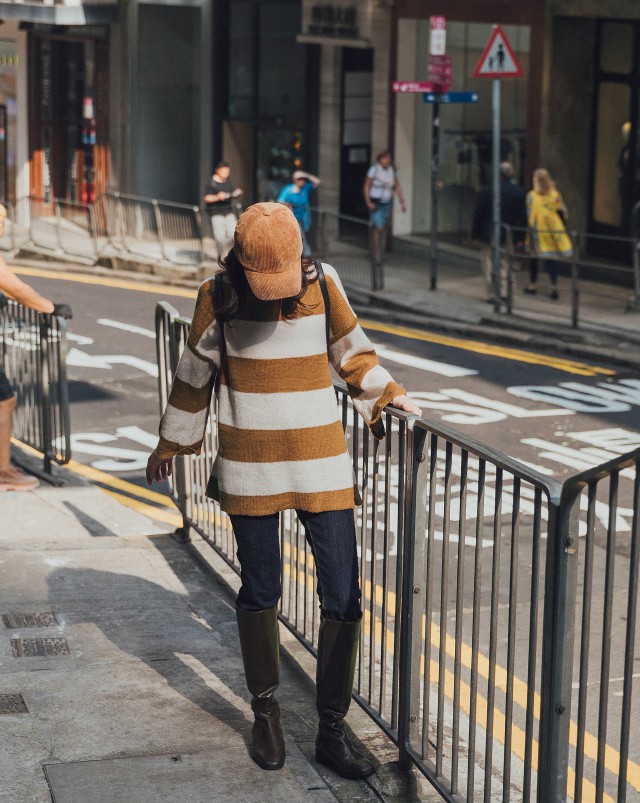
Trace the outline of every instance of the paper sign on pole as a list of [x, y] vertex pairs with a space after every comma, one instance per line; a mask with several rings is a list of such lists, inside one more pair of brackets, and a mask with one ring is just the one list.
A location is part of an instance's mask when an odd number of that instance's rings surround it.
[[521, 67], [505, 34], [500, 25], [496, 25], [488, 44], [474, 72], [474, 77], [500, 78], [505, 77], [521, 77], [523, 73]]
[[431, 27], [430, 34], [430, 54], [442, 56], [446, 54], [446, 18], [443, 16], [430, 16], [430, 23]]

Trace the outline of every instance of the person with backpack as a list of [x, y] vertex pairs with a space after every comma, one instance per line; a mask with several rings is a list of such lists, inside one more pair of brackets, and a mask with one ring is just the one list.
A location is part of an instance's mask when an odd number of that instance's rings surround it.
[[276, 693], [279, 682], [279, 651], [277, 606], [281, 593], [281, 568], [278, 530], [281, 510], [295, 509], [315, 559], [321, 615], [317, 669], [317, 709], [320, 716], [315, 758], [341, 775], [355, 780], [373, 774], [374, 766], [354, 748], [344, 730], [344, 718], [350, 705], [362, 614], [354, 510], [358, 499], [330, 370], [331, 365], [348, 386], [354, 404], [377, 439], [385, 436], [381, 415], [387, 403], [418, 416], [421, 412], [379, 362], [373, 347], [360, 326], [334, 267], [302, 258], [302, 240], [296, 216], [284, 204], [263, 202], [248, 207], [237, 221], [233, 248], [222, 262], [223, 271], [200, 287], [188, 340], [176, 370], [173, 385], [161, 422], [159, 443], [147, 462], [147, 482], [164, 480], [171, 471], [174, 456], [200, 453], [213, 392], [218, 398], [218, 450], [206, 491], [231, 518], [241, 570], [241, 587], [236, 600], [236, 614], [247, 687], [251, 693], [254, 718], [250, 755], [261, 768], [274, 771], [284, 766], [285, 750]]
[[391, 215], [394, 195], [397, 195], [402, 211], [406, 213], [406, 207], [402, 190], [393, 161], [390, 150], [383, 150], [376, 158], [376, 163], [368, 169], [363, 188], [364, 199], [369, 212], [373, 240], [374, 258], [377, 264], [381, 265], [383, 260], [385, 239], [384, 234]]

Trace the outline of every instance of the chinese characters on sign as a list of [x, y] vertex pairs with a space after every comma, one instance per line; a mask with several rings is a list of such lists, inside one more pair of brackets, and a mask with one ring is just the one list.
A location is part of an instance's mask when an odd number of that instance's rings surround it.
[[327, 4], [318, 4], [311, 6], [310, 21], [308, 27], [308, 33], [312, 35], [349, 38], [359, 38], [357, 6], [353, 5], [348, 6]]

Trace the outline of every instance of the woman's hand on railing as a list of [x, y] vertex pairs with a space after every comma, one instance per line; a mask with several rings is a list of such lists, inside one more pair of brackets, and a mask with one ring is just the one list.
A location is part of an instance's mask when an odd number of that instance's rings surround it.
[[422, 415], [422, 409], [416, 405], [405, 395], [401, 395], [394, 398], [391, 403], [394, 407], [407, 411], [407, 412], [420, 416]]
[[166, 479], [172, 474], [172, 458], [162, 459], [154, 452], [149, 456], [146, 471], [146, 478], [149, 485], [155, 480], [159, 482]]

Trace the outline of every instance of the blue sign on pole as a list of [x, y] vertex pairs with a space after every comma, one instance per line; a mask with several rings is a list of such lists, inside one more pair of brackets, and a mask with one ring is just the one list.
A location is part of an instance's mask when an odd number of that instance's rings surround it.
[[423, 101], [427, 103], [476, 103], [479, 99], [478, 93], [472, 92], [449, 92], [444, 94], [430, 93], [423, 94]]

